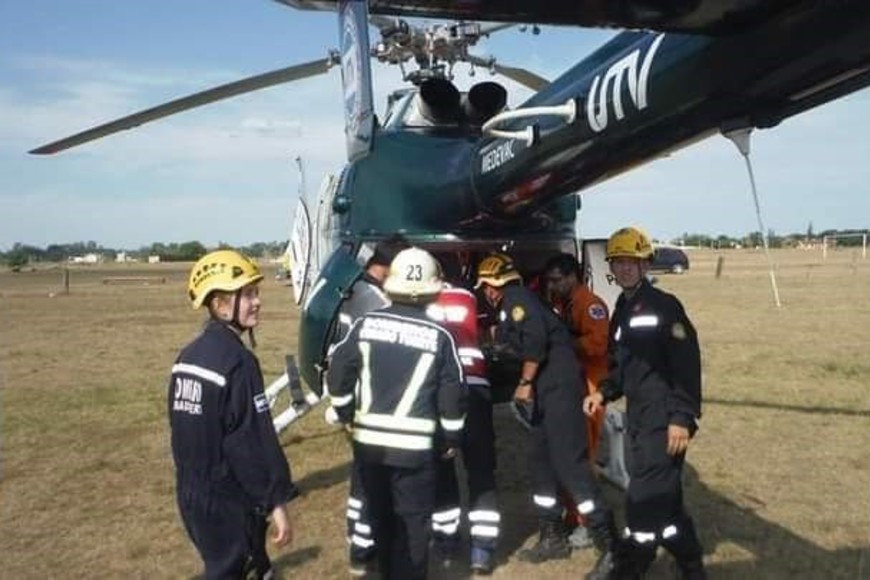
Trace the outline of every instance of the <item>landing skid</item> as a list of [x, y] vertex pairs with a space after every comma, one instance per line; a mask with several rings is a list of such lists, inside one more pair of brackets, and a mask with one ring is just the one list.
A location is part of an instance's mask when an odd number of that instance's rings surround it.
[[[287, 355], [286, 360], [286, 372], [267, 387], [265, 392], [270, 408], [273, 412], [275, 431], [279, 434], [293, 423], [313, 409], [322, 400], [314, 393], [303, 389], [294, 355]], [[286, 388], [289, 395], [287, 408], [275, 416], [274, 412], [280, 393]]]

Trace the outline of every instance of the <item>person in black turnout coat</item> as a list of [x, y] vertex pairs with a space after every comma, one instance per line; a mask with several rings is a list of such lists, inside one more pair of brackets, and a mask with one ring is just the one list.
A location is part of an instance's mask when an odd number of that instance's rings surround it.
[[[396, 235], [385, 240], [378, 242], [367, 261], [363, 272], [359, 279], [355, 281], [340, 308], [334, 334], [331, 338], [330, 355], [338, 343], [347, 336], [354, 322], [367, 312], [383, 308], [390, 305], [391, 301], [381, 288], [388, 275], [391, 263], [399, 252], [410, 247], [409, 243], [400, 236]], [[369, 503], [363, 489], [359, 464], [353, 464], [346, 510], [347, 538], [349, 549], [349, 574], [355, 577], [364, 577], [374, 572], [376, 568], [376, 547], [369, 518]]]
[[332, 403], [340, 421], [352, 429], [355, 469], [359, 469], [365, 496], [369, 503], [369, 516], [382, 578], [401, 580], [423, 579], [427, 574], [431, 519], [435, 501], [436, 463], [440, 457], [452, 457], [459, 446], [465, 417], [466, 390], [460, 361], [453, 339], [447, 330], [427, 318], [424, 309], [442, 289], [440, 268], [432, 256], [420, 248], [409, 248], [399, 253], [393, 261], [384, 288], [392, 302], [390, 306], [365, 314], [355, 322], [346, 338], [335, 347], [326, 376]]
[[257, 358], [241, 341], [244, 331], [252, 332], [258, 321], [260, 304], [258, 284], [263, 277], [255, 263], [233, 250], [220, 250], [206, 255], [196, 263], [190, 274], [188, 292], [194, 308], [207, 306], [210, 318], [201, 334], [183, 349], [173, 365], [168, 390], [168, 406], [172, 452], [176, 470], [178, 507], [187, 532], [203, 560], [207, 579], [273, 578], [273, 574], [266, 550], [267, 517], [271, 516], [274, 529], [273, 541], [280, 546], [288, 545], [293, 535], [286, 504], [298, 495], [286, 459], [277, 439], [263, 387], [263, 379]]
[[706, 578], [702, 557], [702, 548], [693, 524], [683, 505], [682, 474], [686, 451], [701, 414], [701, 363], [697, 335], [681, 304], [675, 297], [652, 286], [646, 277], [654, 252], [647, 236], [635, 228], [624, 228], [614, 233], [608, 241], [606, 256], [616, 282], [623, 290], [617, 301], [611, 322], [609, 375], [601, 384], [600, 391], [587, 396], [583, 406], [587, 414], [594, 413], [606, 403], [625, 396], [627, 400], [627, 430], [629, 438], [628, 466], [630, 479], [626, 499], [627, 538], [625, 567], [619, 578], [641, 578], [655, 558], [657, 547], [662, 546], [675, 557], [683, 578], [698, 580]]

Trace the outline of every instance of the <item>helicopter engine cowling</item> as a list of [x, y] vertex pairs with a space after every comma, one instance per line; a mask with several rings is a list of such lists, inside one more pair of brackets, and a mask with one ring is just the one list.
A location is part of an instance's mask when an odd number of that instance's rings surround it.
[[462, 104], [466, 119], [473, 125], [481, 125], [496, 114], [503, 110], [507, 102], [507, 92], [503, 86], [495, 82], [488, 81], [475, 84], [465, 95]]
[[416, 111], [419, 115], [421, 124], [434, 127], [445, 125], [455, 125], [461, 117], [461, 97], [457, 88], [449, 81], [439, 78], [433, 78], [421, 82], [416, 101]]

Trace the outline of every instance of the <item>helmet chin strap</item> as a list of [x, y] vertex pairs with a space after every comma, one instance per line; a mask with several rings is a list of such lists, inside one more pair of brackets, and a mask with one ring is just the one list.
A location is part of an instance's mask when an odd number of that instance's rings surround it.
[[629, 299], [636, 293], [643, 283], [645, 278], [645, 274], [642, 267], [640, 261], [636, 265], [638, 272], [638, 280], [636, 284], [629, 288], [625, 288], [624, 291]]
[[252, 349], [255, 349], [257, 345], [253, 327], [245, 328], [241, 325], [239, 317], [240, 305], [242, 293], [242, 289], [240, 289], [235, 292], [235, 298], [233, 312], [233, 316], [230, 324], [236, 328], [239, 332], [240, 336], [246, 331], [248, 332], [250, 344]]
[[213, 315], [214, 318], [231, 327], [238, 333], [240, 337], [247, 331], [249, 335], [249, 340], [252, 348], [256, 348], [257, 344], [253, 328], [246, 328], [241, 325], [239, 317], [241, 294], [242, 290], [240, 289], [233, 294], [235, 298], [234, 303], [232, 317], [230, 320], [223, 320]]

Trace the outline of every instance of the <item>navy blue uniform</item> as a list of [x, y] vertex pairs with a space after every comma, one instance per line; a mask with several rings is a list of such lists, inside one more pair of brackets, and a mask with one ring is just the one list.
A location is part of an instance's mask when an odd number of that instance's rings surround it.
[[400, 304], [366, 314], [355, 323], [347, 337], [335, 348], [327, 376], [332, 404], [342, 422], [353, 425], [354, 460], [361, 472], [364, 494], [370, 501], [370, 520], [383, 578], [425, 579], [431, 520], [435, 497], [435, 463], [442, 446], [456, 447], [460, 444], [465, 415], [465, 388], [461, 365], [452, 337], [445, 329], [428, 320], [422, 309]]
[[633, 558], [642, 570], [654, 559], [657, 545], [662, 545], [674, 554], [680, 564], [700, 563], [702, 552], [692, 521], [684, 509], [682, 490], [682, 472], [685, 454], [674, 457], [667, 454], [667, 432], [669, 423], [685, 427], [694, 435], [701, 412], [701, 373], [700, 352], [696, 332], [678, 299], [644, 282], [629, 299], [623, 293], [617, 301], [611, 323], [610, 342], [610, 368], [608, 378], [602, 382], [601, 390], [606, 402], [625, 395], [627, 402], [627, 428], [629, 439], [628, 468], [630, 479], [627, 495], [626, 518]]
[[607, 550], [612, 539], [612, 514], [604, 502], [597, 482], [590, 468], [586, 426], [580, 394], [585, 390], [585, 380], [575, 353], [569, 328], [531, 291], [517, 283], [504, 286], [497, 330], [497, 341], [507, 343], [522, 361], [537, 361], [540, 365], [534, 381], [534, 409], [532, 420], [529, 464], [532, 470], [533, 499], [541, 524], [560, 522], [562, 509], [556, 494], [560, 485], [570, 493], [578, 507], [578, 511], [586, 517], [596, 543]]
[[257, 359], [245, 346], [238, 335], [223, 323], [211, 321], [197, 338], [182, 350], [173, 367], [168, 390], [168, 402], [172, 450], [177, 475], [177, 502], [187, 531], [205, 563], [205, 578], [239, 578], [255, 569], [259, 577], [269, 574], [270, 567], [265, 548], [266, 517], [275, 506], [286, 503], [299, 494], [292, 481], [288, 463], [277, 439], [263, 388], [263, 378]]

